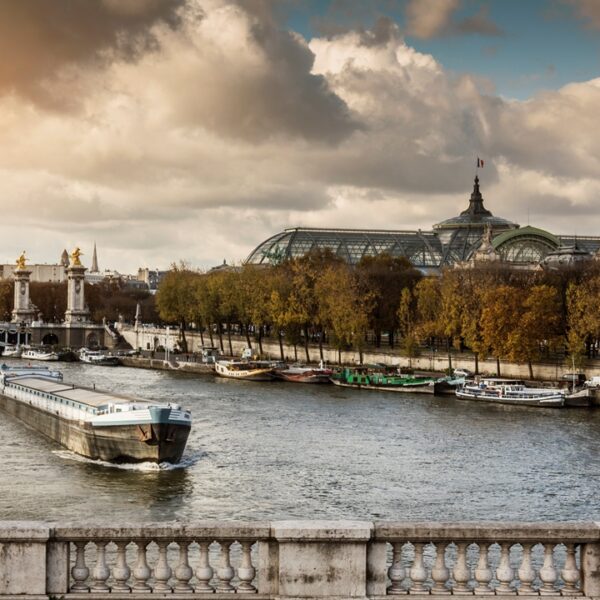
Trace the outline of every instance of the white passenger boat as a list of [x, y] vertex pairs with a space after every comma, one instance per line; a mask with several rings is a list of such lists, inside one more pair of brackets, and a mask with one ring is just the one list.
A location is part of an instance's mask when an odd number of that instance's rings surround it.
[[28, 347], [23, 349], [21, 356], [21, 358], [30, 360], [49, 361], [59, 361], [59, 354], [49, 349], [43, 347], [37, 348]]
[[522, 381], [498, 378], [484, 378], [477, 382], [467, 382], [455, 390], [458, 398], [522, 406], [551, 407], [563, 407], [565, 403], [565, 394], [563, 390], [551, 388], [534, 388], [526, 387]]
[[79, 352], [79, 357], [80, 361], [89, 364], [108, 366], [116, 366], [120, 364], [119, 358], [115, 356], [106, 353], [99, 350], [91, 350], [87, 348], [82, 348]]
[[0, 408], [72, 451], [89, 458], [115, 462], [165, 462], [176, 463], [181, 459], [192, 424], [191, 412], [173, 403], [163, 404], [70, 385], [45, 376], [26, 374], [19, 375], [5, 373], [0, 375]]
[[268, 361], [225, 360], [215, 362], [215, 371], [219, 376], [235, 379], [253, 381], [269, 381], [274, 379], [274, 369], [272, 363]]
[[20, 358], [22, 353], [22, 347], [14, 345], [7, 345], [3, 347], [2, 356], [5, 358]]

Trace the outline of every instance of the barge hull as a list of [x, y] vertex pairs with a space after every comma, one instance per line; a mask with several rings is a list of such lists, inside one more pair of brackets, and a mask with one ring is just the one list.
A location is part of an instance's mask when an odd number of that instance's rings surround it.
[[436, 385], [420, 385], [412, 386], [408, 385], [404, 386], [389, 386], [369, 384], [362, 384], [346, 383], [333, 379], [330, 380], [337, 386], [363, 390], [369, 390], [402, 393], [416, 393], [433, 395], [436, 391]]
[[91, 459], [112, 462], [167, 462], [176, 463], [181, 459], [190, 430], [189, 426], [165, 423], [95, 427], [86, 422], [68, 420], [24, 402], [0, 394], [0, 408], [9, 414], [24, 422], [29, 427], [76, 453]]

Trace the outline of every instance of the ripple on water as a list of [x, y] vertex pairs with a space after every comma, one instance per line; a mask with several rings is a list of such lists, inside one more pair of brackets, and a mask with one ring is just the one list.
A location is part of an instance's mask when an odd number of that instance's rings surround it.
[[491, 519], [544, 520], [600, 519], [600, 507], [592, 501], [597, 495], [600, 458], [597, 448], [600, 432], [600, 411], [520, 410], [440, 398], [342, 390], [333, 387], [234, 382], [187, 375], [122, 368], [113, 369], [79, 364], [60, 365], [67, 381], [156, 400], [176, 401], [192, 410], [194, 422], [183, 461], [178, 465], [119, 465], [87, 460], [63, 449], [11, 418], [0, 414], [0, 518], [70, 520], [82, 510], [100, 520], [131, 522], [151, 520], [330, 518], [417, 520], [484, 520]]

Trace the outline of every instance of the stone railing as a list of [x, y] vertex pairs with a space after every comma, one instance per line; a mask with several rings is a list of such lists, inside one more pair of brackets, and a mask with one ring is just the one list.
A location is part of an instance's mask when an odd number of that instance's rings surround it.
[[600, 523], [507, 523], [433, 523], [281, 521], [250, 523], [151, 524], [125, 527], [44, 525], [37, 523], [0, 523], [0, 597], [80, 599], [153, 597], [184, 598], [206, 596], [252, 595], [257, 599], [334, 597], [343, 598], [380, 598], [391, 595], [432, 596], [463, 595], [600, 597]]

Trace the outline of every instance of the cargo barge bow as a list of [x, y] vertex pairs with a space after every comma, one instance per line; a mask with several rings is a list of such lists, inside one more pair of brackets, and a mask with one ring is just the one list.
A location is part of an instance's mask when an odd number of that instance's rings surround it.
[[181, 459], [192, 424], [191, 412], [173, 403], [161, 404], [67, 384], [52, 378], [31, 374], [13, 374], [7, 373], [0, 376], [0, 408], [24, 422], [29, 426], [74, 452], [91, 459], [113, 462], [162, 462], [177, 463]]

